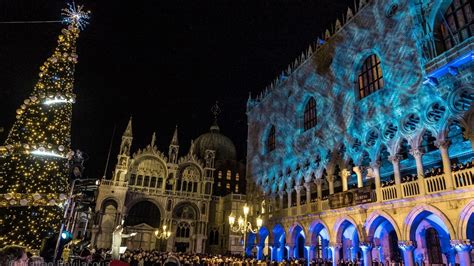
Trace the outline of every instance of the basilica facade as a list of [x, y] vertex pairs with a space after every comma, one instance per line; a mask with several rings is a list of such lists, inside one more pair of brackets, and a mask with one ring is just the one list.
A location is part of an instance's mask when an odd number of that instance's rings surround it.
[[354, 10], [350, 8], [318, 42], [306, 51], [261, 94], [247, 102], [248, 130], [247, 163], [248, 199], [253, 202], [252, 212], [263, 214], [264, 226], [255, 234], [250, 234], [246, 246], [247, 253], [255, 252], [259, 258], [266, 256], [278, 261], [289, 258], [330, 259], [335, 266], [339, 261], [358, 260], [369, 266], [374, 261], [389, 263], [403, 262], [407, 265], [474, 265], [472, 242], [474, 238], [474, 84], [473, 80], [474, 32], [473, 0], [446, 0], [434, 1], [388, 0], [372, 1], [362, 0]]
[[[176, 128], [170, 143], [167, 156], [156, 148], [154, 133], [149, 145], [131, 154], [133, 136], [132, 131], [132, 120], [130, 119], [122, 138], [116, 166], [111, 177], [105, 177], [101, 180], [96, 201], [95, 220], [92, 226], [92, 245], [101, 248], [110, 248], [112, 243], [112, 234], [115, 228], [123, 222], [125, 233], [138, 233], [134, 236], [123, 240], [121, 245], [133, 250], [137, 249], [200, 253], [210, 250], [221, 253], [242, 251], [242, 246], [236, 240], [239, 236], [225, 228], [226, 217], [231, 211], [239, 208], [245, 201], [245, 168], [236, 159], [236, 151], [233, 142], [221, 133], [217, 123], [210, 127], [210, 132], [201, 135], [192, 143], [188, 152], [182, 157], [179, 153], [178, 132]], [[163, 231], [170, 231], [170, 238], [160, 238]], [[229, 199], [240, 198], [233, 205]]]

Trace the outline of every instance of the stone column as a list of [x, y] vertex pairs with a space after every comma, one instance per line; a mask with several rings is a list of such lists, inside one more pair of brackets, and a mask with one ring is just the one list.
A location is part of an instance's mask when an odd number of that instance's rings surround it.
[[404, 265], [407, 266], [413, 266], [415, 265], [413, 252], [415, 248], [415, 243], [411, 241], [399, 241], [399, 247], [402, 249], [404, 261]]
[[306, 191], [306, 204], [310, 204], [311, 202], [311, 184], [310, 182], [306, 182], [305, 184], [304, 182], [304, 186]]
[[305, 246], [307, 250], [308, 256], [307, 260], [309, 261], [307, 262], [311, 262], [311, 259], [312, 261], [315, 257], [315, 247], [311, 245], [312, 246]]
[[392, 162], [394, 174], [394, 179], [396, 187], [397, 194], [397, 198], [402, 198], [402, 191], [400, 174], [400, 170], [399, 163], [401, 159], [401, 156], [398, 154], [394, 154], [396, 155], [390, 156], [387, 158]]
[[458, 254], [460, 266], [466, 266], [471, 265], [471, 259], [470, 255], [472, 247], [470, 240], [451, 240], [451, 246], [455, 249]]
[[341, 175], [343, 191], [347, 191], [348, 189], [348, 179], [351, 174], [351, 172], [345, 168], [341, 171]]
[[330, 195], [334, 194], [334, 179], [335, 179], [334, 175], [330, 174], [328, 174], [327, 179], [327, 180], [329, 187], [329, 193]]
[[289, 244], [284, 247], [288, 250], [287, 251], [288, 257], [286, 259], [294, 258], [294, 246], [293, 244]]
[[415, 159], [417, 171], [417, 176], [424, 176], [424, 172], [422, 160], [423, 152], [418, 148], [414, 148], [409, 151], [409, 152]]
[[371, 266], [372, 264], [372, 244], [367, 242], [362, 242], [360, 243], [360, 247], [362, 250], [363, 254], [364, 266]]
[[357, 176], [357, 180], [358, 188], [359, 188], [363, 187], [363, 183], [362, 170], [360, 166], [355, 166], [353, 169], [353, 170], [356, 174]]
[[286, 192], [282, 191], [279, 191], [279, 208], [280, 210], [283, 209], [284, 205], [283, 206], [284, 193]]
[[320, 201], [322, 198], [322, 179], [319, 179], [315, 180], [315, 182], [317, 186], [317, 199]]
[[378, 261], [381, 262], [383, 262], [383, 249], [381, 245], [377, 245], [375, 246], [377, 253], [378, 257]]
[[302, 186], [298, 185], [295, 186], [296, 196], [296, 204], [299, 208], [301, 201], [301, 192]]
[[377, 202], [381, 202], [382, 200], [382, 194], [380, 176], [380, 162], [378, 161], [376, 161], [371, 163], [371, 168], [372, 168], [375, 180], [376, 194], [376, 200]]
[[437, 146], [440, 151], [441, 157], [442, 157], [443, 167], [444, 176], [446, 184], [447, 190], [451, 190], [454, 189], [453, 174], [452, 176], [451, 169], [451, 165], [448, 152], [449, 144], [449, 140], [438, 140], [440, 141], [435, 141], [435, 145]]
[[276, 257], [274, 253], [274, 251], [276, 251], [272, 245], [269, 245], [270, 260], [272, 261], [275, 260], [276, 262]]
[[288, 209], [291, 208], [292, 198], [292, 189], [290, 188], [286, 190], [287, 196], [288, 205]]
[[340, 260], [339, 251], [341, 247], [341, 244], [339, 243], [332, 243], [329, 248], [331, 249], [332, 257], [332, 265], [334, 266], [338, 266]]

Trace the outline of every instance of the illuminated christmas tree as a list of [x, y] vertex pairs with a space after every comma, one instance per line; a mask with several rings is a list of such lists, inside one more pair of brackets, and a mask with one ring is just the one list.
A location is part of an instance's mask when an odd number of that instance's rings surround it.
[[43, 64], [40, 68], [39, 78], [32, 92], [16, 112], [16, 120], [5, 142], [5, 146], [0, 147], [1, 160], [0, 165], [0, 247], [10, 244], [16, 244], [35, 249], [39, 248], [43, 238], [51, 236], [58, 233], [62, 215], [62, 209], [68, 190], [68, 168], [66, 154], [70, 151], [72, 106], [75, 98], [73, 91], [74, 69], [77, 62], [76, 43], [80, 30], [88, 18], [88, 12], [84, 12], [81, 7], [72, 6], [63, 10], [68, 26], [61, 31], [53, 54]]

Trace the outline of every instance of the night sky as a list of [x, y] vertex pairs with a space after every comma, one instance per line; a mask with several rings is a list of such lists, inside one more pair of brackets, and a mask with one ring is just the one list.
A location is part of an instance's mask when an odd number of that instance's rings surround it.
[[[78, 44], [79, 61], [75, 75], [75, 90], [77, 101], [73, 108], [72, 133], [72, 148], [84, 150], [90, 158], [85, 164], [87, 177], [102, 177], [114, 126], [116, 127], [109, 169], [114, 166], [121, 136], [131, 115], [133, 116], [134, 144], [132, 151], [150, 144], [152, 132], [157, 131], [157, 147], [166, 154], [175, 126], [178, 125], [181, 155], [187, 153], [191, 140], [208, 131], [213, 119], [210, 109], [217, 100], [222, 110], [218, 123], [222, 132], [233, 140], [236, 146], [239, 159], [245, 160], [247, 127], [245, 112], [249, 91], [254, 97], [328, 28], [345, 13], [349, 5], [353, 10], [354, 0], [153, 0], [113, 1], [107, 0], [75, 1], [79, 4], [83, 4], [93, 12], [90, 24], [81, 34]], [[56, 23], [42, 24], [0, 24], [0, 125], [6, 129], [0, 136], [2, 143], [15, 120], [15, 111], [30, 93], [37, 80], [40, 65], [50, 56], [56, 44], [56, 39], [63, 25]], [[60, 19], [61, 8], [65, 7], [65, 0], [0, 0], [0, 21], [47, 21]]]

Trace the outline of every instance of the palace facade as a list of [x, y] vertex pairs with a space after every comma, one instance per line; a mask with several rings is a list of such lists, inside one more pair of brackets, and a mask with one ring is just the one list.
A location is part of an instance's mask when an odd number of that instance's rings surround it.
[[246, 246], [247, 253], [255, 252], [260, 259], [264, 255], [278, 261], [288, 258], [331, 259], [335, 265], [342, 260], [358, 260], [369, 266], [374, 261], [386, 263], [403, 262], [407, 265], [474, 265], [472, 242], [474, 238], [474, 110], [473, 62], [474, 50], [473, 0], [389, 0], [371, 1], [361, 0], [355, 11], [349, 8], [342, 20], [337, 20], [334, 27], [304, 53], [263, 92], [258, 97], [249, 99], [247, 104], [248, 130], [247, 160], [248, 200], [253, 202], [253, 215], [262, 214], [265, 222], [256, 235], [250, 234]]
[[[216, 123], [210, 128], [210, 132], [201, 135], [192, 143], [186, 155], [179, 156], [178, 132], [176, 128], [170, 144], [167, 156], [155, 147], [155, 134], [153, 134], [150, 144], [143, 149], [138, 149], [132, 156], [130, 151], [133, 139], [131, 118], [122, 138], [116, 166], [111, 178], [103, 178], [98, 189], [96, 204], [96, 218], [92, 227], [92, 245], [101, 248], [110, 248], [112, 243], [112, 231], [124, 220], [125, 232], [137, 232], [136, 236], [122, 240], [122, 245], [132, 250], [141, 248], [145, 250], [158, 249], [164, 251], [203, 253], [211, 250], [218, 253], [234, 252], [242, 252], [239, 235], [229, 231], [225, 224], [230, 213], [242, 208], [245, 201], [245, 166], [236, 160], [236, 150], [232, 141], [221, 133]], [[158, 238], [165, 224], [172, 235], [167, 239]]]

